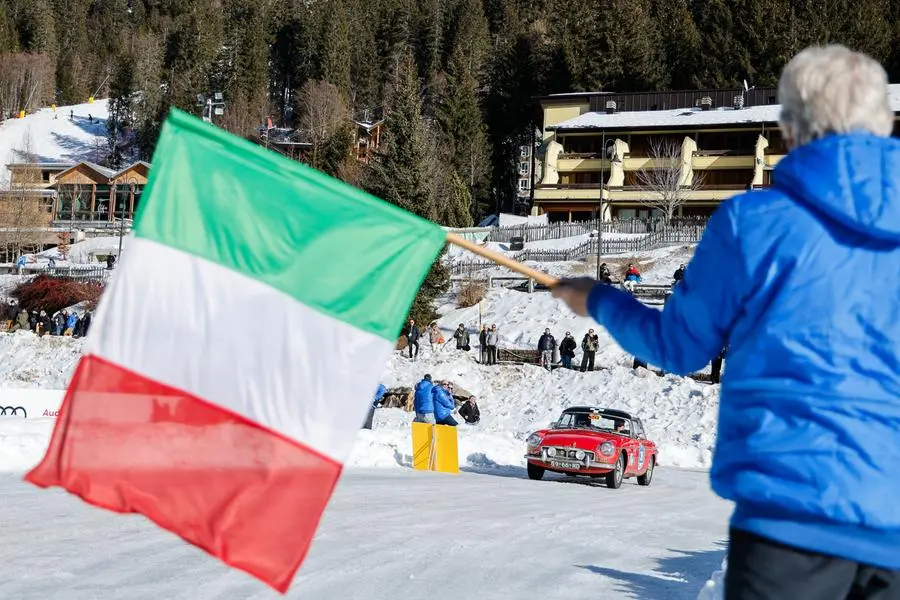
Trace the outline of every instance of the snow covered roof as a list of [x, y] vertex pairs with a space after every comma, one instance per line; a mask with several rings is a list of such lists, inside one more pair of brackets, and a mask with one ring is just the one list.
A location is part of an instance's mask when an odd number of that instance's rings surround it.
[[71, 168], [75, 164], [70, 162], [54, 162], [21, 162], [9, 163], [7, 166], [8, 169], [19, 168], [30, 168], [53, 169], [59, 169], [63, 170]]
[[[701, 125], [721, 125], [755, 123], [774, 123], [778, 121], [781, 110], [780, 104], [748, 106], [738, 111], [728, 106], [705, 111], [699, 108], [687, 108], [653, 111], [629, 111], [613, 113], [599, 112], [588, 112], [552, 126], [548, 126], [546, 130], [592, 130], [667, 127], [685, 127]], [[895, 113], [900, 111], [900, 84], [891, 84], [890, 89], [890, 104]]]

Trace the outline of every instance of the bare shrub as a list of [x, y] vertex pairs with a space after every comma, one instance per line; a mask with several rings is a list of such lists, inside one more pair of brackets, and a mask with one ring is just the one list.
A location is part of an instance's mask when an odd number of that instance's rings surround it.
[[485, 296], [487, 289], [486, 282], [474, 280], [469, 280], [463, 284], [458, 295], [457, 304], [459, 308], [465, 308], [477, 305]]

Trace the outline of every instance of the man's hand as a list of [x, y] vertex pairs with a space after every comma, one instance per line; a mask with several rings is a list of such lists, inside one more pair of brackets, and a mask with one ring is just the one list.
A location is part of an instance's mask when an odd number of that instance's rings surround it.
[[553, 286], [551, 290], [554, 297], [562, 299], [576, 315], [584, 317], [589, 316], [587, 305], [588, 296], [593, 288], [601, 283], [594, 279], [589, 277], [563, 279]]

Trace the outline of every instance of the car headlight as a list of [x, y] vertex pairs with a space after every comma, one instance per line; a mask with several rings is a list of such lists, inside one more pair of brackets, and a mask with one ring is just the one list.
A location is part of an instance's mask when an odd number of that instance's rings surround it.
[[583, 460], [585, 456], [585, 452], [582, 450], [576, 450], [575, 455], [576, 460]]
[[600, 454], [604, 456], [612, 456], [615, 452], [615, 444], [609, 441], [606, 441], [599, 445], [597, 449]]
[[556, 449], [552, 447], [548, 447], [546, 451], [548, 457], [554, 457], [556, 454]]
[[542, 436], [536, 433], [532, 433], [534, 434], [529, 435], [526, 440], [526, 444], [530, 447], [534, 447], [539, 446], [542, 440]]

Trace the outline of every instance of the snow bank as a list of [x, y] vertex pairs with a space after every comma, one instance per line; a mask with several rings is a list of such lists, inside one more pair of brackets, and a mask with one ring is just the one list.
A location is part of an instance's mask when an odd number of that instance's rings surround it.
[[727, 560], [723, 560], [721, 569], [714, 572], [699, 593], [697, 600], [724, 600], [724, 583], [725, 572], [727, 568]]
[[[101, 236], [88, 238], [70, 245], [68, 249], [68, 262], [74, 264], [101, 263], [95, 256], [100, 255], [118, 254], [120, 238], [116, 236]], [[37, 254], [39, 261], [43, 262], [53, 258], [60, 267], [67, 263], [62, 261], [57, 246]], [[130, 242], [130, 237], [126, 235], [121, 239], [123, 254]]]
[[[105, 122], [108, 116], [107, 100], [100, 100], [92, 104], [58, 107], [55, 112], [50, 108], [44, 108], [21, 119], [8, 119], [0, 125], [0, 165], [4, 166], [8, 164], [28, 160], [22, 153], [28, 144], [34, 160], [44, 162], [77, 162], [82, 160], [97, 161], [98, 144], [102, 144], [102, 151], [106, 148], [106, 135]], [[0, 182], [9, 180], [9, 171], [3, 167], [0, 171]], [[87, 121], [89, 115], [95, 120], [92, 124]], [[74, 121], [69, 118], [74, 111]]]

